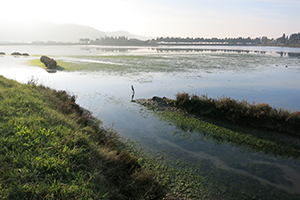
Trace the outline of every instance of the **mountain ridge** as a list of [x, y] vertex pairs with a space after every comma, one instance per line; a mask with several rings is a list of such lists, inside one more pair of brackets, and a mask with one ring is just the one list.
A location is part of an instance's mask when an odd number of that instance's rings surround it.
[[0, 43], [7, 42], [31, 42], [42, 41], [46, 42], [50, 41], [61, 42], [78, 42], [82, 38], [89, 38], [93, 40], [97, 38], [105, 37], [106, 36], [110, 37], [123, 36], [130, 38], [135, 38], [141, 40], [146, 40], [152, 38], [132, 34], [127, 31], [118, 31], [106, 32], [95, 29], [95, 28], [84, 25], [68, 23], [64, 24], [55, 23], [46, 21], [22, 22], [6, 22], [0, 21], [0, 25], [1, 29], [0, 34]]

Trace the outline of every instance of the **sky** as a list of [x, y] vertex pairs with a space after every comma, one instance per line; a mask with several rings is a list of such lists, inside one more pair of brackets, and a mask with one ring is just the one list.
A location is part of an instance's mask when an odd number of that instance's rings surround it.
[[270, 38], [278, 38], [284, 33], [287, 35], [300, 32], [300, 0], [86, 0], [82, 1], [68, 0], [0, 0], [0, 20], [17, 21], [40, 20], [45, 20], [57, 23], [71, 23], [90, 26], [101, 31], [113, 31], [124, 30], [137, 35], [157, 37], [200, 37], [209, 38], [216, 37], [220, 38], [231, 37], [249, 37], [253, 38], [257, 37], [266, 36]]

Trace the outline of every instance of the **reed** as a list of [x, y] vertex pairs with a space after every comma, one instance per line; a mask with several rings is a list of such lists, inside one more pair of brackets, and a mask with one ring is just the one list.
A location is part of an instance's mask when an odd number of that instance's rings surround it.
[[298, 111], [291, 113], [290, 111], [279, 108], [280, 109], [273, 108], [269, 105], [265, 103], [250, 104], [246, 101], [238, 101], [228, 97], [217, 99], [208, 98], [206, 95], [199, 96], [195, 95], [191, 95], [187, 93], [178, 93], [174, 102], [176, 106], [186, 110], [191, 113], [203, 115], [215, 118], [216, 119], [227, 121], [234, 123], [234, 124], [247, 125], [254, 127], [277, 131], [289, 134], [300, 137], [300, 112]]

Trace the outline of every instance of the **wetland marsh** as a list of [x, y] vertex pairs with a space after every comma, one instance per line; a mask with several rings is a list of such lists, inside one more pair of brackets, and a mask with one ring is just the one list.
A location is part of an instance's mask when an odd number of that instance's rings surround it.
[[[279, 154], [255, 148], [242, 142], [236, 142], [213, 135], [218, 132], [244, 135], [247, 141], [247, 133], [234, 129], [211, 123], [182, 118], [172, 115], [165, 116], [161, 111], [154, 112], [139, 104], [129, 101], [132, 99], [131, 84], [135, 89], [134, 99], [146, 99], [155, 96], [165, 97], [173, 99], [178, 92], [187, 92], [191, 94], [206, 95], [212, 98], [230, 97], [240, 101], [245, 100], [249, 102], [266, 103], [275, 108], [282, 108], [293, 112], [300, 110], [300, 48], [258, 47], [203, 46], [199, 47], [161, 47], [153, 48], [82, 46], [0, 46], [0, 51], [9, 53], [16, 51], [27, 52], [32, 56], [15, 58], [11, 56], [0, 56], [0, 75], [25, 83], [31, 80], [54, 89], [66, 91], [77, 96], [76, 103], [89, 110], [107, 126], [115, 129], [125, 138], [141, 141], [148, 154], [158, 159], [160, 163], [168, 163], [175, 171], [181, 169], [190, 171], [185, 178], [181, 175], [179, 180], [173, 177], [163, 177], [181, 182], [182, 186], [174, 187], [173, 193], [181, 193], [192, 199], [196, 199], [200, 197], [210, 199], [300, 199], [300, 164], [299, 157]], [[55, 59], [64, 70], [53, 73], [47, 73], [45, 69], [35, 66], [35, 60], [39, 59], [40, 55], [46, 55]], [[286, 145], [286, 149], [299, 152], [299, 143], [292, 146]], [[200, 189], [198, 185], [200, 181], [204, 187]], [[257, 136], [253, 137], [253, 141], [258, 141]]]

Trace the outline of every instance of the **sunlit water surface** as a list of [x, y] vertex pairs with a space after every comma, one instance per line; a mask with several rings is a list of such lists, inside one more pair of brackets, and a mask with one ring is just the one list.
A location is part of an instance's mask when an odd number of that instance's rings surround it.
[[[198, 133], [191, 133], [187, 137], [185, 132], [170, 123], [162, 121], [150, 111], [135, 103], [130, 102], [132, 97], [131, 84], [135, 89], [134, 99], [149, 98], [156, 96], [172, 98], [179, 92], [186, 92], [199, 95], [204, 94], [212, 98], [229, 97], [239, 100], [245, 100], [249, 102], [267, 103], [273, 107], [286, 109], [292, 111], [300, 110], [300, 63], [300, 48], [256, 47], [204, 47], [164, 47], [152, 48], [81, 46], [0, 46], [0, 51], [9, 54], [16, 51], [30, 53], [30, 57], [15, 57], [8, 55], [0, 57], [0, 75], [25, 83], [33, 79], [40, 84], [59, 90], [65, 90], [77, 96], [77, 103], [93, 112], [106, 126], [115, 128], [126, 137], [140, 140], [151, 148], [156, 148], [153, 141], [159, 146], [172, 149], [199, 160], [207, 160], [218, 168], [253, 178], [264, 184], [268, 184], [292, 193], [300, 193], [300, 164], [298, 160], [272, 156], [233, 146], [228, 143], [217, 144], [212, 140], [203, 140]], [[63, 61], [72, 63], [76, 66], [87, 66], [83, 71], [48, 73], [43, 69], [25, 65], [26, 60], [40, 58], [33, 55], [47, 55]], [[240, 166], [254, 163], [260, 166], [267, 166], [274, 169], [274, 173], [282, 172], [283, 181], [279, 183], [271, 181]]]

